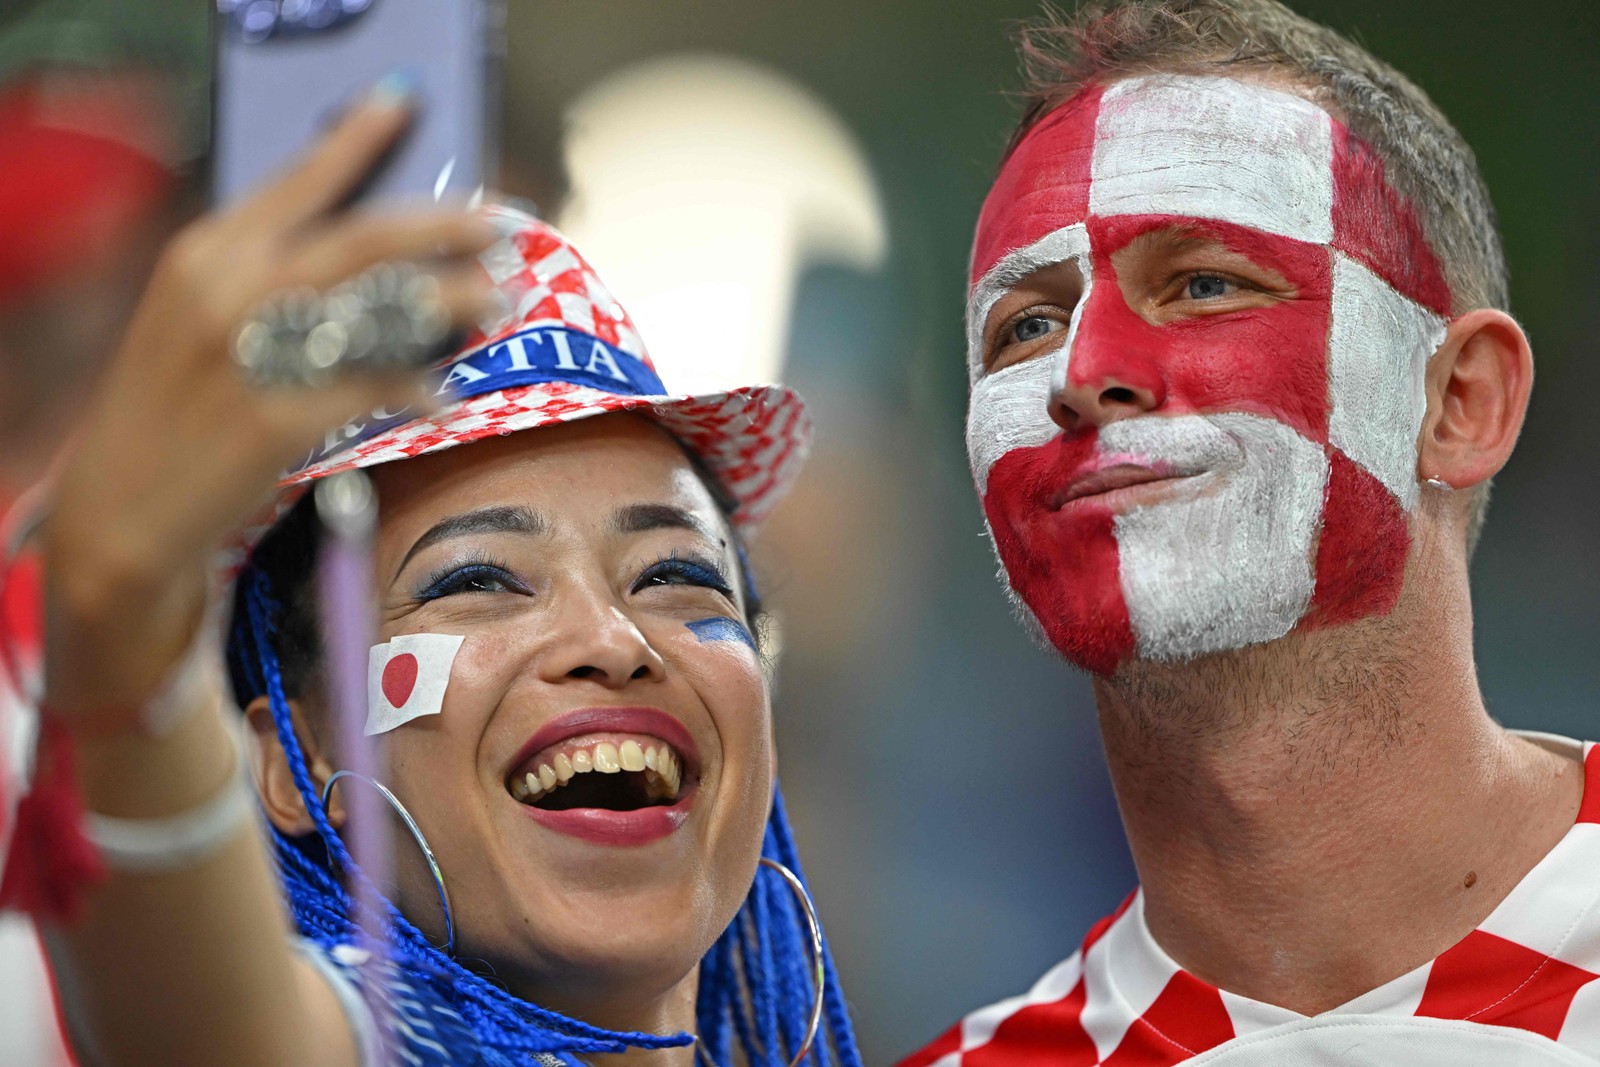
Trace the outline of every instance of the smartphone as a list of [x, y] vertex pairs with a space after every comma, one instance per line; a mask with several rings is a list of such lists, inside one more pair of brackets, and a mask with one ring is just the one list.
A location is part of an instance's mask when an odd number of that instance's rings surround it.
[[492, 179], [498, 135], [504, 12], [503, 0], [217, 0], [213, 19], [212, 200], [224, 205], [262, 185], [295, 159], [346, 109], [387, 76], [398, 73], [409, 80], [417, 107], [412, 127], [359, 193], [363, 200], [401, 196], [465, 201]]

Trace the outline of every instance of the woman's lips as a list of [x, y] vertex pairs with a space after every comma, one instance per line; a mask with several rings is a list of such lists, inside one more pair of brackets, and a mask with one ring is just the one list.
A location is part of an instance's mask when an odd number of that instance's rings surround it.
[[637, 734], [660, 738], [678, 752], [691, 776], [698, 774], [700, 763], [698, 748], [690, 733], [677, 718], [660, 709], [647, 707], [597, 707], [578, 709], [564, 713], [539, 728], [519, 750], [504, 770], [508, 774], [544, 750], [572, 738], [587, 734]]
[[[509, 769], [508, 790], [528, 816], [548, 829], [594, 843], [619, 846], [640, 845], [668, 836], [686, 822], [698, 789], [700, 760], [697, 746], [688, 731], [676, 718], [655, 707], [598, 707], [568, 711], [540, 728], [519, 750]], [[523, 774], [536, 764], [540, 776], [550, 777], [551, 763], [561, 782], [548, 782], [546, 788], [565, 794], [566, 784], [578, 775], [640, 775], [654, 800], [671, 799], [671, 804], [653, 802], [630, 808], [586, 806], [596, 798], [585, 796], [581, 806], [538, 806], [540, 780]], [[581, 753], [584, 766], [573, 768]], [[642, 765], [647, 757], [654, 766]]]
[[698, 788], [693, 786], [671, 806], [653, 806], [624, 811], [596, 808], [577, 808], [562, 810], [548, 810], [527, 805], [519, 805], [522, 811], [541, 825], [551, 830], [594, 843], [617, 846], [638, 846], [669, 836], [686, 822]]
[[[544, 749], [513, 772], [507, 788], [519, 802], [537, 802], [542, 796], [550, 795], [585, 775], [618, 775], [624, 772], [644, 772], [647, 799], [651, 801], [677, 799], [684, 784], [682, 758], [666, 741], [647, 735], [627, 735], [607, 733], [579, 735]], [[586, 780], [592, 785], [602, 779]], [[583, 805], [557, 804], [561, 807]]]

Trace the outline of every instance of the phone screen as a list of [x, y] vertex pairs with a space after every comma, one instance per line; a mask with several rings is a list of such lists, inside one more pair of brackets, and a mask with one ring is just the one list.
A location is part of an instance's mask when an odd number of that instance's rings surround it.
[[218, 0], [214, 20], [215, 53], [212, 196], [224, 204], [261, 185], [299, 156], [340, 113], [387, 76], [398, 74], [409, 80], [418, 109], [412, 128], [362, 192], [363, 198], [471, 196], [492, 177], [503, 26], [502, 0]]

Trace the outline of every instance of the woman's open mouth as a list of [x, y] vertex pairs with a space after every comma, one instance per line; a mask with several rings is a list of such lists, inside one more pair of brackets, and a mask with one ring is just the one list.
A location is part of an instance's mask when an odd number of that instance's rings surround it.
[[541, 752], [518, 768], [508, 786], [517, 801], [549, 812], [591, 807], [623, 812], [675, 803], [683, 787], [683, 760], [669, 743], [647, 735], [629, 736], [610, 735], [572, 739]]
[[552, 830], [603, 844], [642, 844], [670, 834], [686, 820], [699, 782], [699, 762], [692, 738], [677, 720], [658, 710], [646, 708], [589, 709], [564, 715], [537, 732], [524, 748], [506, 778], [506, 790], [535, 821]]

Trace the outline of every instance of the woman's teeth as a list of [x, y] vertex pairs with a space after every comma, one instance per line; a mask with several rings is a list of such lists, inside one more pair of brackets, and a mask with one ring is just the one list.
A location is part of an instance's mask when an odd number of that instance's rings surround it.
[[602, 742], [558, 753], [512, 781], [510, 788], [515, 799], [524, 803], [533, 803], [560, 789], [578, 776], [592, 773], [613, 774], [624, 772], [642, 772], [647, 793], [651, 800], [676, 800], [682, 785], [682, 767], [680, 759], [673, 749], [664, 743], [653, 745], [629, 739], [617, 744]]

